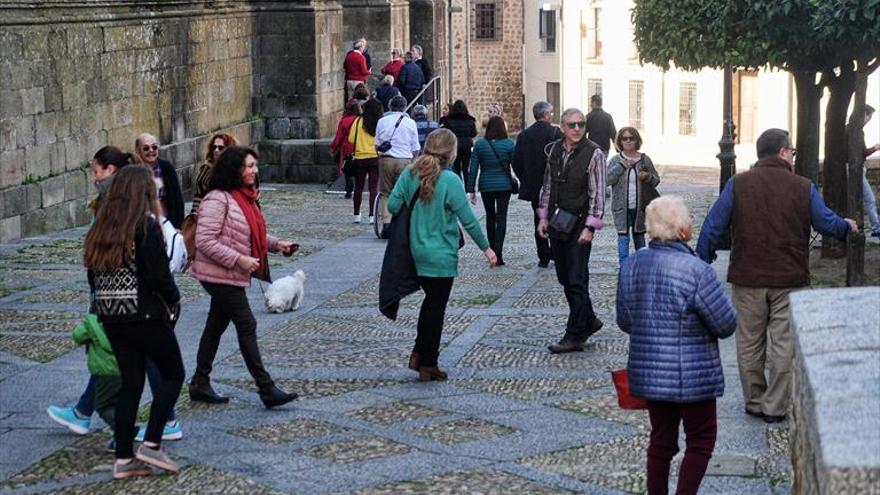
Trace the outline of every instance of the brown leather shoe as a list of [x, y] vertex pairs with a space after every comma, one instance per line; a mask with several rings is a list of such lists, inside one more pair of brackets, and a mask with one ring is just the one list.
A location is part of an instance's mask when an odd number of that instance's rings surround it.
[[558, 343], [548, 346], [549, 352], [556, 354], [563, 353], [580, 352], [584, 350], [583, 345], [575, 340], [568, 339], [564, 339]]
[[436, 366], [432, 367], [423, 367], [425, 366], [419, 368], [419, 381], [425, 382], [430, 381], [446, 381], [448, 377], [447, 373]]
[[420, 367], [421, 357], [419, 353], [413, 351], [411, 354], [409, 359], [408, 368], [415, 371], [419, 371]]

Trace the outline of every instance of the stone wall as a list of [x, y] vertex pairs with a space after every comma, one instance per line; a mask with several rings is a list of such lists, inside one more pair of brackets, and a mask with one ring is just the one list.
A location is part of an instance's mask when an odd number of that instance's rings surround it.
[[880, 374], [880, 287], [800, 291], [791, 295], [791, 315], [795, 346], [793, 370], [791, 443], [792, 463], [794, 476], [793, 493], [808, 495], [880, 494]]
[[255, 1], [233, 0], [148, 1], [72, 0], [34, 9], [32, 2], [6, 0], [0, 3], [0, 185], [0, 242], [81, 225], [90, 219], [85, 206], [92, 191], [88, 165], [94, 152], [108, 143], [131, 151], [136, 134], [149, 131], [163, 143], [161, 154], [177, 166], [184, 189], [190, 189], [192, 168], [202, 160], [210, 133], [220, 130], [233, 132], [245, 143], [255, 143], [265, 138], [264, 121], [268, 122], [271, 138], [318, 138], [333, 134], [341, 108], [342, 77], [338, 60], [341, 49], [341, 7], [334, 1]]
[[496, 40], [476, 40], [472, 38], [473, 10], [468, 11], [465, 0], [452, 0], [453, 4], [465, 10], [452, 15], [454, 99], [463, 98], [467, 104], [471, 114], [480, 119], [491, 104], [500, 104], [510, 131], [520, 130], [523, 119], [523, 92], [522, 77], [523, 55], [522, 47], [523, 33], [522, 0], [498, 0], [502, 16], [503, 29], [501, 38]]

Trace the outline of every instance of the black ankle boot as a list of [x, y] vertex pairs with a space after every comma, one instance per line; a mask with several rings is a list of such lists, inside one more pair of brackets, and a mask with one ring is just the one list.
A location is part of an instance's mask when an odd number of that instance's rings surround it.
[[298, 398], [298, 394], [294, 393], [287, 393], [279, 389], [273, 383], [273, 385], [260, 389], [259, 395], [266, 408], [272, 408], [286, 404]]
[[188, 390], [190, 399], [192, 401], [216, 404], [223, 404], [229, 402], [229, 398], [216, 393], [211, 386], [209, 380], [201, 380], [194, 377], [189, 384]]

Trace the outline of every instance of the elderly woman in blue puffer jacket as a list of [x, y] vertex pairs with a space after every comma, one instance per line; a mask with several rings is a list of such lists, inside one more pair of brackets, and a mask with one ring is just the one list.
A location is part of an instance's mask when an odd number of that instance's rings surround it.
[[712, 268], [698, 258], [687, 244], [693, 232], [693, 221], [681, 198], [666, 196], [654, 200], [647, 206], [646, 217], [647, 234], [652, 238], [647, 249], [638, 251], [624, 261], [619, 274], [617, 298], [617, 323], [622, 330], [630, 335], [628, 370], [632, 395], [647, 399], [652, 432], [647, 453], [647, 488], [650, 495], [667, 493], [670, 461], [678, 451], [679, 422], [683, 422], [686, 435], [686, 450], [679, 474], [677, 494], [696, 494], [717, 441], [716, 399], [724, 394], [724, 380], [717, 340], [732, 335], [736, 327], [736, 312]]

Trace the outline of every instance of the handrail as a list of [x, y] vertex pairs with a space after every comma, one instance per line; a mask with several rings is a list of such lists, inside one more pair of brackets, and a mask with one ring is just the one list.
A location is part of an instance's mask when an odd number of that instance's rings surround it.
[[408, 102], [407, 106], [404, 110], [405, 113], [409, 113], [410, 109], [415, 106], [416, 103], [419, 99], [430, 87], [435, 86], [436, 88], [434, 99], [432, 103], [433, 111], [433, 115], [436, 119], [438, 113], [437, 108], [440, 101], [441, 76], [435, 76], [429, 81], [413, 99], [412, 101]]

